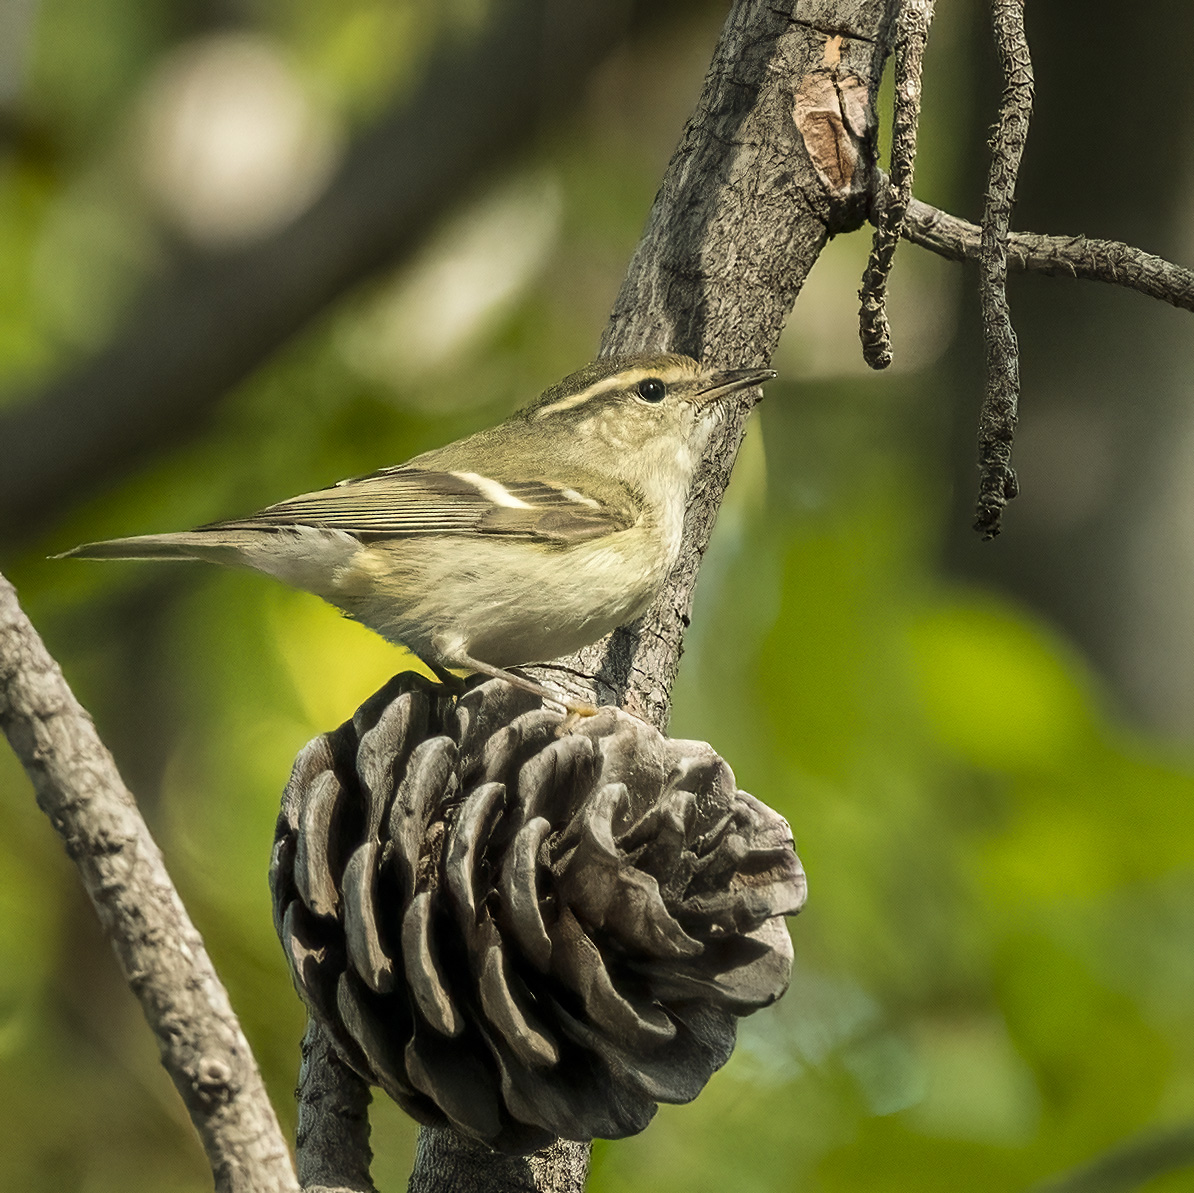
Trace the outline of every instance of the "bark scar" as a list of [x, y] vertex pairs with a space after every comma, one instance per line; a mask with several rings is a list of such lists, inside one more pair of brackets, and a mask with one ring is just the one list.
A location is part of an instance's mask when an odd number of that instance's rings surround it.
[[826, 66], [810, 72], [800, 80], [794, 95], [793, 118], [818, 175], [832, 197], [842, 199], [854, 193], [860, 173], [864, 175], [867, 162], [865, 148], [871, 122], [869, 97], [866, 85], [857, 75], [835, 68], [840, 61], [842, 37], [834, 37], [827, 40], [825, 52]]

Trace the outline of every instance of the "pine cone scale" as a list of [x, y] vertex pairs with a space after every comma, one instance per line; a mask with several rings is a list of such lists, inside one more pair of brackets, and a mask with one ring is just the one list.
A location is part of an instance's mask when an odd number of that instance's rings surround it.
[[436, 954], [433, 920], [434, 908], [432, 896], [426, 891], [413, 898], [403, 920], [402, 941], [406, 976], [410, 991], [424, 1019], [434, 1030], [447, 1037], [457, 1037], [464, 1029], [465, 1023], [448, 992], [448, 983]]
[[540, 901], [539, 864], [538, 859], [541, 846], [552, 826], [544, 817], [534, 817], [519, 829], [503, 859], [500, 884], [505, 914], [503, 926], [509, 930], [525, 956], [542, 974], [549, 971], [553, 946], [544, 924]]

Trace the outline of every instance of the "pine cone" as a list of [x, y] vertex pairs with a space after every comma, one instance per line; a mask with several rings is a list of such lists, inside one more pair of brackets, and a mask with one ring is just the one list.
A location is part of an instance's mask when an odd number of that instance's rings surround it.
[[299, 992], [353, 1068], [425, 1124], [448, 1125], [498, 1150], [522, 1154], [554, 1139], [618, 1138], [644, 1129], [660, 1102], [689, 1102], [733, 1051], [736, 1018], [775, 1001], [787, 986], [793, 953], [783, 919], [802, 905], [806, 882], [784, 819], [737, 788], [729, 767], [704, 743], [668, 739], [635, 717], [609, 708], [561, 733], [562, 717], [543, 708], [539, 699], [491, 679], [455, 701], [419, 676], [408, 672], [393, 679], [340, 728], [313, 741], [300, 753], [284, 796], [271, 867], [275, 920]]

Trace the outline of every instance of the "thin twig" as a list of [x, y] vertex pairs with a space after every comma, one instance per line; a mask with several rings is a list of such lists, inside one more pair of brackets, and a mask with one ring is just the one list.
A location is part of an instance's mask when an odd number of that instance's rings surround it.
[[903, 0], [897, 25], [895, 59], [895, 96], [891, 154], [891, 184], [883, 209], [876, 220], [872, 249], [860, 291], [860, 335], [864, 358], [872, 369], [885, 369], [893, 360], [890, 326], [886, 306], [887, 283], [913, 187], [919, 116], [921, 106], [923, 61], [936, 0]]
[[1034, 1193], [1126, 1193], [1159, 1176], [1194, 1166], [1194, 1126], [1186, 1125], [1132, 1141], [1067, 1174], [1034, 1187]]
[[[1134, 290], [1184, 310], [1194, 311], [1194, 271], [1121, 242], [1073, 236], [1010, 232], [1007, 243], [1007, 262], [1009, 269], [1097, 281]], [[976, 225], [916, 199], [911, 200], [901, 233], [905, 239], [954, 261], [979, 260], [981, 253], [981, 229]]]
[[1024, 26], [1024, 0], [992, 0], [993, 27], [1004, 83], [999, 121], [992, 142], [992, 155], [982, 227], [980, 296], [987, 351], [987, 387], [979, 424], [979, 460], [980, 476], [975, 528], [987, 540], [999, 534], [1002, 509], [1018, 493], [1016, 476], [1010, 462], [1017, 415], [1020, 380], [1018, 344], [1011, 321], [1006, 292], [1008, 234], [1018, 175], [1032, 111], [1034, 80]]
[[159, 1043], [162, 1063], [178, 1088], [203, 1143], [220, 1193], [296, 1193], [299, 1188], [285, 1143], [253, 1057], [225, 991], [164, 867], [160, 852], [91, 719], [72, 694], [61, 673], [19, 605], [14, 587], [0, 574], [0, 726], [32, 780], [39, 804], [63, 839], [125, 974]]

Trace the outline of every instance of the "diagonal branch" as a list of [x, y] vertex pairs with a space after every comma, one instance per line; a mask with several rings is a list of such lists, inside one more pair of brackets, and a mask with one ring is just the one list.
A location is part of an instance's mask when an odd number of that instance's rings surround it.
[[[703, 92], [669, 166], [602, 341], [602, 353], [675, 350], [736, 366], [766, 365], [802, 284], [828, 239], [828, 230], [851, 231], [866, 217], [853, 185], [864, 176], [875, 134], [871, 122], [882, 67], [891, 47], [896, 0], [852, 0], [837, 4], [833, 22], [812, 23], [789, 12], [794, 7], [738, 0], [730, 11]], [[743, 434], [750, 403], [746, 400], [731, 412], [711, 447], [690, 502], [680, 562], [657, 602], [639, 623], [617, 630], [610, 639], [582, 651], [553, 677], [579, 699], [608, 699], [612, 693], [634, 713], [658, 725], [666, 724], [697, 572]], [[792, 152], [791, 131], [798, 98], [810, 94], [841, 101], [843, 110], [825, 111], [827, 119], [796, 126], [803, 139]], [[839, 168], [832, 177], [822, 167], [830, 158]]]
[[934, 11], [934, 0], [904, 0], [898, 20], [895, 56], [895, 100], [892, 137], [890, 190], [876, 219], [873, 245], [860, 292], [860, 335], [865, 361], [873, 369], [884, 369], [893, 362], [891, 333], [886, 306], [886, 291], [892, 263], [912, 194], [922, 89], [923, 60]]
[[[1185, 310], [1194, 311], [1194, 271], [1129, 245], [1114, 241], [1073, 236], [1010, 232], [1007, 243], [1008, 269], [1090, 280], [1125, 287]], [[953, 261], [979, 260], [981, 249], [981, 228], [914, 198], [910, 203], [902, 231], [903, 238]]]
[[[841, 0], [829, 21], [824, 7], [737, 0], [729, 13], [703, 92], [670, 163], [602, 341], [602, 353], [673, 349], [736, 366], [764, 365], [770, 360], [791, 307], [830, 233], [855, 230], [866, 217], [855, 188], [868, 184], [867, 167], [873, 155], [875, 105], [881, 71], [892, 46], [897, 0]], [[731, 410], [711, 445], [689, 506], [680, 560], [659, 598], [640, 622], [617, 630], [611, 638], [579, 653], [574, 669], [594, 676], [586, 698], [612, 690], [631, 712], [658, 725], [666, 724], [697, 574], [744, 431], [751, 404], [749, 397]], [[840, 101], [840, 110], [825, 110], [826, 121], [795, 123], [802, 140], [793, 152], [790, 129], [801, 98], [815, 93]], [[823, 170], [827, 130], [834, 173]], [[809, 8], [822, 14], [818, 22], [808, 22]]]
[[296, 1193], [298, 1187], [285, 1143], [255, 1062], [220, 981], [166, 871], [159, 850], [86, 711], [76, 701], [60, 671], [19, 606], [13, 586], [0, 575], [0, 725], [33, 782], [38, 801], [65, 842], [123, 970], [159, 1042], [162, 1062], [181, 1094], [210, 1160], [218, 1193]]
[[1034, 85], [1031, 61], [1024, 28], [1024, 0], [992, 0], [992, 14], [997, 50], [1004, 81], [1000, 117], [992, 143], [992, 155], [982, 227], [980, 300], [987, 351], [987, 388], [979, 423], [979, 491], [974, 528], [987, 540], [999, 535], [1003, 507], [1018, 494], [1017, 479], [1010, 460], [1017, 416], [1020, 381], [1018, 343], [1011, 322], [1006, 292], [1008, 235], [1016, 185], [1032, 109]]
[[1127, 1193], [1164, 1174], [1194, 1167], [1194, 1126], [1185, 1125], [1134, 1140], [1065, 1175], [1034, 1186], [1033, 1193]]
[[[602, 340], [602, 354], [670, 350], [744, 367], [768, 362], [798, 292], [834, 228], [843, 232], [858, 227], [865, 214], [848, 179], [863, 174], [874, 132], [868, 122], [889, 48], [896, 0], [842, 0], [830, 28], [797, 18], [793, 6], [734, 0], [703, 90], [671, 160]], [[680, 562], [646, 616], [558, 664], [551, 674], [572, 696], [595, 703], [611, 694], [629, 710], [656, 725], [665, 725], [700, 561], [709, 539], [752, 404], [748, 397], [727, 415], [710, 446], [696, 491], [690, 495]], [[467, 1143], [452, 1134], [423, 1130], [411, 1189], [433, 1190], [436, 1170], [473, 1174], [452, 1186], [455, 1193], [507, 1186], [500, 1156], [470, 1171]], [[575, 1191], [585, 1146], [560, 1140], [558, 1156], [539, 1152], [543, 1167], [530, 1173], [531, 1189]], [[790, 133], [799, 95], [853, 96], [858, 118], [827, 110], [828, 120], [809, 124], [794, 154]], [[827, 126], [846, 178], [838, 188], [819, 171], [810, 138], [823, 137]]]

